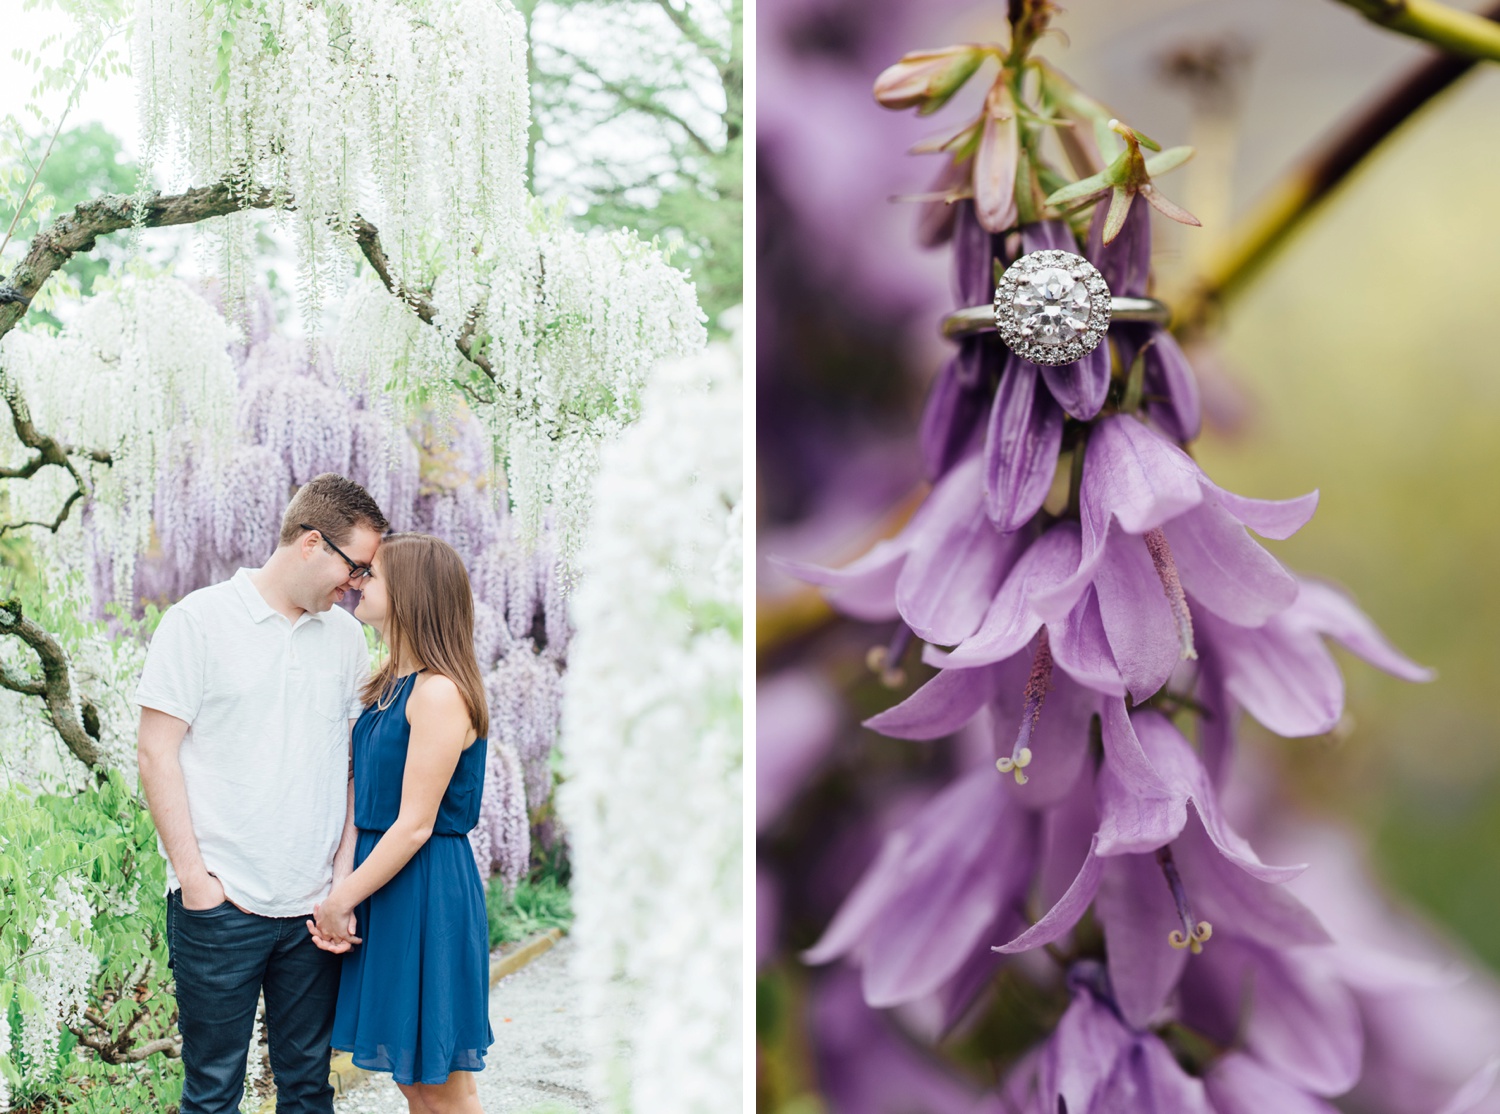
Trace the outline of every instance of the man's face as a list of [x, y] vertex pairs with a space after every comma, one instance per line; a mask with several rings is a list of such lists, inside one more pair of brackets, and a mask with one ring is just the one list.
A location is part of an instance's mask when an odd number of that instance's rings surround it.
[[[360, 589], [364, 579], [352, 579], [349, 564], [320, 539], [314, 553], [309, 554], [310, 598], [304, 610], [319, 612], [328, 610], [340, 601], [346, 591]], [[380, 541], [379, 534], [368, 526], [355, 526], [347, 541], [337, 546], [354, 564], [367, 567], [372, 562]]]

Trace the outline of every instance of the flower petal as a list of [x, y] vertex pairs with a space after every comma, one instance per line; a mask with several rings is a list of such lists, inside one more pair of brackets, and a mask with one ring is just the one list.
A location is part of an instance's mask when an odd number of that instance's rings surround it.
[[1015, 558], [1020, 545], [1017, 539], [999, 533], [981, 511], [980, 459], [976, 456], [957, 466], [935, 486], [921, 510], [921, 523], [912, 522], [912, 550], [896, 581], [896, 601], [901, 616], [922, 640], [948, 646], [968, 638]]
[[1216, 1114], [1210, 1105], [1203, 1082], [1187, 1075], [1161, 1041], [1153, 1035], [1147, 1034], [1139, 1037], [1133, 1047], [1117, 1061], [1113, 1072], [1091, 1109], [1099, 1114], [1118, 1112], [1159, 1112], [1163, 1114]]
[[1064, 523], [1056, 526], [1031, 544], [1019, 558], [985, 611], [977, 630], [959, 644], [948, 659], [950, 665], [969, 666], [1003, 660], [1021, 651], [1032, 640], [1043, 621], [1031, 607], [1031, 596], [1051, 587], [1068, 575], [1077, 564], [1078, 532], [1072, 524]]
[[1196, 377], [1184, 353], [1172, 334], [1165, 329], [1153, 329], [1146, 346], [1143, 384], [1148, 398], [1147, 413], [1173, 439], [1180, 442], [1193, 441], [1201, 432], [1201, 401]]
[[919, 436], [927, 478], [937, 481], [968, 453], [984, 420], [988, 391], [985, 366], [992, 361], [997, 368], [1004, 349], [994, 337], [983, 336], [964, 339], [958, 352], [947, 361], [934, 380], [922, 414]]
[[1267, 729], [1289, 738], [1324, 734], [1336, 724], [1343, 710], [1344, 682], [1334, 658], [1314, 632], [1294, 629], [1283, 616], [1276, 616], [1258, 628], [1244, 628], [1222, 621], [1204, 608], [1195, 619], [1201, 636], [1211, 641], [1223, 675], [1224, 688]]
[[1166, 717], [1151, 711], [1137, 711], [1130, 718], [1144, 753], [1175, 799], [1191, 803], [1204, 830], [1222, 856], [1252, 876], [1268, 883], [1285, 883], [1305, 872], [1305, 864], [1274, 866], [1263, 863], [1246, 840], [1231, 828], [1223, 814], [1213, 785], [1198, 753]]
[[1041, 376], [1053, 397], [1067, 414], [1081, 421], [1091, 420], [1098, 414], [1107, 398], [1111, 374], [1111, 366], [1108, 346], [1102, 343], [1075, 363], [1059, 365], [1040, 365]]
[[1077, 992], [1044, 1050], [1039, 1072], [1038, 1085], [1043, 1105], [1049, 1112], [1060, 1110], [1086, 1112], [1096, 1109], [1094, 1100], [1118, 1060], [1130, 1048], [1132, 1036], [1109, 1010], [1085, 990]]
[[991, 233], [982, 227], [977, 217], [973, 201], [966, 198], [952, 203], [954, 218], [953, 241], [953, 279], [954, 293], [959, 306], [970, 306], [991, 301], [995, 288], [994, 263], [997, 245]]
[[1022, 253], [1027, 254], [1044, 250], [1063, 251], [1078, 254], [1079, 245], [1069, 225], [1064, 221], [1053, 220], [1026, 224], [1021, 227]]
[[1120, 414], [1097, 425], [1088, 443], [1080, 499], [1086, 511], [1084, 531], [1087, 546], [1090, 521], [1098, 532], [1111, 514], [1129, 534], [1142, 534], [1173, 519], [1202, 502], [1201, 470], [1188, 455], [1134, 418]]
[[1389, 642], [1374, 624], [1349, 598], [1331, 585], [1317, 581], [1304, 579], [1299, 581], [1297, 602], [1286, 617], [1289, 624], [1300, 629], [1311, 629], [1334, 638], [1365, 661], [1393, 675], [1412, 682], [1431, 681], [1436, 673], [1408, 659]]
[[1092, 845], [1077, 875], [1061, 899], [1034, 925], [1007, 943], [993, 949], [1003, 954], [1016, 954], [1054, 942], [1072, 929], [1093, 900], [1099, 886], [1104, 861], [1095, 854]]
[[1266, 1114], [1269, 1110], [1281, 1114], [1337, 1114], [1337, 1110], [1325, 1101], [1307, 1093], [1268, 1069], [1255, 1058], [1239, 1052], [1230, 1052], [1217, 1060], [1204, 1077], [1210, 1099], [1217, 1114]]
[[974, 668], [945, 668], [901, 703], [866, 720], [864, 725], [887, 736], [909, 739], [937, 739], [953, 733], [972, 719], [994, 693], [997, 665]]
[[1014, 106], [1005, 82], [996, 82], [986, 100], [984, 121], [979, 145], [974, 161], [974, 188], [976, 212], [980, 225], [991, 233], [1004, 232], [1016, 223], [1015, 181], [1019, 155], [1018, 132]]
[[1245, 497], [1220, 488], [1204, 477], [1202, 481], [1215, 495], [1222, 506], [1242, 524], [1264, 537], [1280, 541], [1290, 537], [1309, 521], [1316, 509], [1320, 493], [1316, 490], [1305, 495], [1285, 500], [1264, 500]]
[[1055, 664], [1076, 681], [1098, 692], [1113, 696], [1125, 696], [1125, 685], [1114, 659], [1103, 624], [1096, 593], [1091, 585], [1079, 601], [1062, 621], [1048, 624], [1050, 648]]
[[1102, 702], [1101, 727], [1105, 760], [1110, 766], [1113, 774], [1128, 791], [1144, 797], [1169, 797], [1171, 792], [1146, 755], [1132, 725], [1131, 718], [1122, 699], [1103, 698]]
[[984, 448], [984, 471], [987, 512], [999, 530], [1009, 533], [1021, 527], [1039, 511], [1050, 489], [1057, 466], [1063, 431], [1063, 413], [1047, 392], [1037, 390], [1037, 366], [1013, 356], [1006, 363], [1006, 369], [991, 407]]
[[1360, 1076], [1364, 1039], [1358, 1008], [1353, 995], [1330, 973], [1318, 969], [1316, 962], [1289, 950], [1275, 949], [1237, 937], [1220, 939], [1217, 933], [1203, 954], [1202, 984], [1213, 985], [1223, 1015], [1229, 1013], [1248, 991], [1254, 1002], [1244, 1026], [1244, 1047], [1276, 1075], [1303, 1090], [1325, 1096], [1339, 1095], [1351, 1088]]
[[771, 562], [792, 576], [825, 589], [823, 595], [836, 610], [857, 619], [874, 622], [897, 618], [899, 613], [895, 601], [896, 581], [910, 551], [910, 538], [898, 537], [877, 542], [866, 554], [847, 565], [837, 569], [772, 557]]
[[1123, 1017], [1133, 1028], [1144, 1029], [1161, 1008], [1183, 972], [1188, 952], [1168, 946], [1169, 933], [1182, 930], [1169, 889], [1153, 854], [1133, 854], [1108, 859], [1095, 902], [1095, 912], [1103, 929], [1111, 984]]
[[883, 1009], [936, 992], [976, 951], [983, 952], [983, 938], [1005, 908], [1017, 902], [1031, 878], [1029, 865], [1034, 857], [1035, 825], [1016, 810], [1005, 808], [1001, 781], [992, 770], [981, 770], [956, 784], [955, 791], [939, 794], [930, 807], [948, 810], [942, 829], [945, 838], [926, 862], [905, 864], [921, 876], [915, 885], [908, 874], [907, 885], [883, 906], [860, 947], [865, 997], [870, 1006]]
[[1187, 823], [1181, 836], [1172, 844], [1174, 858], [1196, 916], [1209, 921], [1215, 929], [1215, 945], [1223, 932], [1274, 947], [1327, 943], [1331, 938], [1316, 916], [1283, 886], [1260, 880], [1223, 856], [1198, 823]]
[[[1016, 805], [1037, 810], [1050, 807], [1073, 790], [1083, 769], [1088, 750], [1090, 721], [1097, 710], [1098, 695], [1079, 686], [1067, 677], [1054, 675], [1053, 687], [1046, 697], [1030, 743], [1034, 756], [1026, 771], [1029, 781], [1023, 787], [1008, 779], [1003, 780]], [[995, 740], [997, 755], [1010, 753], [1019, 722], [1017, 715], [1002, 719], [997, 715]]]
[[1181, 659], [1181, 642], [1170, 604], [1143, 539], [1116, 532], [1111, 535], [1103, 558], [1096, 568], [1092, 582], [1098, 596], [1101, 618], [1117, 667], [1134, 701], [1138, 703], [1153, 695], [1166, 683]]
[[1297, 596], [1297, 581], [1279, 562], [1249, 536], [1244, 527], [1209, 493], [1203, 503], [1173, 520], [1164, 528], [1183, 587], [1193, 600], [1225, 619], [1242, 626], [1255, 627], [1289, 606]]

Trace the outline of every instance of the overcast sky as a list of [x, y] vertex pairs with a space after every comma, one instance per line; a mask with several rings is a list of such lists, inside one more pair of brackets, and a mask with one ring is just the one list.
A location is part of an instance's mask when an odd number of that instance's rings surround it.
[[[33, 134], [38, 127], [34, 118], [22, 112], [37, 77], [30, 68], [13, 57], [13, 50], [23, 47], [36, 51], [48, 34], [71, 32], [72, 22], [59, 12], [41, 10], [21, 11], [17, 4], [7, 4], [4, 35], [0, 47], [0, 116], [13, 113]], [[122, 140], [126, 154], [133, 159], [140, 155], [138, 118], [133, 83], [128, 77], [116, 77], [103, 81], [93, 81], [67, 120], [69, 126], [97, 120]], [[49, 93], [42, 105], [55, 126], [58, 116], [66, 102], [66, 92]], [[56, 58], [60, 48], [54, 46], [49, 53]], [[127, 46], [121, 37], [120, 49]]]

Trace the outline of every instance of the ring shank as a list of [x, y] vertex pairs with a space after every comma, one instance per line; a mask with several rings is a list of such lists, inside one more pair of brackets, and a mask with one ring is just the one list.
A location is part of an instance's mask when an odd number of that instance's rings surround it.
[[[1165, 304], [1154, 298], [1112, 296], [1111, 301], [1111, 324], [1118, 322], [1143, 322], [1165, 325], [1170, 321], [1171, 313]], [[942, 336], [952, 339], [996, 330], [994, 305], [988, 304], [958, 310], [947, 315], [941, 323]]]

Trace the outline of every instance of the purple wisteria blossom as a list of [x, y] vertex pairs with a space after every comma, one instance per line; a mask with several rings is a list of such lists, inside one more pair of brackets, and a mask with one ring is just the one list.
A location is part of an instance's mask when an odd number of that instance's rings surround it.
[[[549, 756], [558, 737], [562, 674], [571, 633], [555, 560], [544, 545], [532, 552], [517, 544], [508, 513], [494, 498], [490, 485], [491, 444], [477, 420], [462, 411], [406, 416], [378, 393], [340, 376], [333, 352], [276, 332], [269, 296], [262, 294], [248, 305], [246, 336], [229, 351], [239, 375], [237, 440], [213, 455], [186, 441], [177, 466], [160, 472], [152, 511], [157, 544], [136, 563], [132, 599], [116, 600], [108, 546], [86, 538], [94, 603], [100, 618], [113, 603], [140, 616], [145, 602], [163, 606], [195, 589], [230, 577], [238, 567], [257, 567], [275, 547], [286, 503], [295, 488], [323, 471], [339, 472], [366, 487], [396, 530], [430, 532], [452, 543], [464, 559], [476, 597], [475, 647], [489, 699], [492, 744], [480, 821], [473, 841], [481, 875], [499, 873], [508, 887], [530, 868], [531, 845], [556, 842], [548, 805], [553, 786]], [[351, 610], [358, 602], [350, 592], [342, 604]]]

